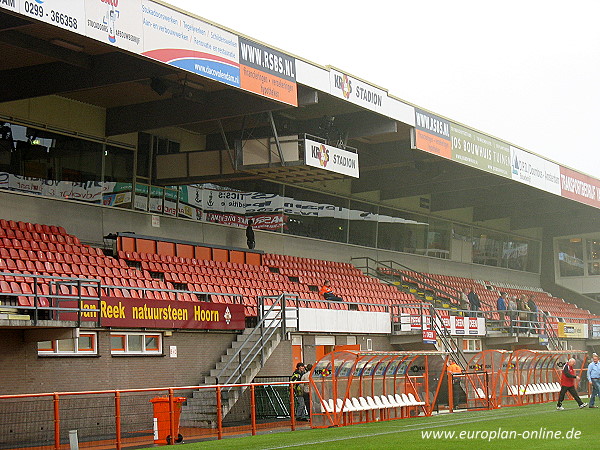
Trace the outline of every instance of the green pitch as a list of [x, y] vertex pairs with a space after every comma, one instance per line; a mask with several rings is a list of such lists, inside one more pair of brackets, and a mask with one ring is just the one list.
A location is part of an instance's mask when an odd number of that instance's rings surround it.
[[597, 448], [599, 437], [600, 409], [579, 409], [574, 401], [566, 400], [564, 411], [556, 411], [555, 403], [517, 407], [503, 408], [491, 411], [463, 412], [389, 421], [335, 428], [272, 433], [238, 438], [226, 438], [220, 441], [209, 441], [178, 445], [178, 450], [208, 449], [260, 449], [313, 448], [320, 445], [328, 449], [347, 449], [351, 448], [368, 449], [399, 448], [421, 449], [430, 448], [438, 449], [453, 448], [469, 449], [490, 448], [531, 448], [540, 449], [573, 446], [580, 448]]

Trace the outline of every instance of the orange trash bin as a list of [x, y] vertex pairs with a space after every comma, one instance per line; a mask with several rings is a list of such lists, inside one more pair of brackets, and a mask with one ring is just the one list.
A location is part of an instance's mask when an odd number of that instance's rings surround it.
[[[158, 444], [163, 443], [169, 444], [172, 442], [170, 420], [170, 408], [169, 397], [157, 397], [150, 400], [153, 405], [154, 439], [154, 443]], [[185, 397], [173, 397], [175, 434], [176, 438], [174, 442], [179, 443], [183, 441], [183, 437], [179, 432], [179, 428], [181, 409], [182, 404], [187, 400]]]

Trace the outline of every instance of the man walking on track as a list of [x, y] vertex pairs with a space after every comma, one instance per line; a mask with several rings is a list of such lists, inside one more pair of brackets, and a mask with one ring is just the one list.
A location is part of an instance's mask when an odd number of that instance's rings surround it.
[[583, 408], [587, 406], [587, 403], [583, 403], [578, 394], [575, 387], [575, 382], [579, 381], [580, 377], [575, 375], [574, 364], [575, 366], [575, 359], [571, 358], [565, 366], [564, 366], [561, 377], [561, 388], [557, 405], [557, 410], [564, 410], [564, 407], [562, 405], [566, 392], [569, 392], [572, 396], [574, 400], [579, 404], [579, 408]]

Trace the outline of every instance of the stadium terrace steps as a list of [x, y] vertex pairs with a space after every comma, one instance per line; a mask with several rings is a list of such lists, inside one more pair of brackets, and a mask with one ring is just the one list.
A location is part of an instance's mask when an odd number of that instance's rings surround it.
[[[217, 424], [216, 405], [216, 392], [212, 389], [201, 389], [193, 393], [192, 397], [187, 400], [186, 404], [181, 407], [181, 426], [216, 428]], [[240, 359], [237, 353], [247, 338], [251, 344], [261, 337], [252, 334], [254, 329], [246, 328], [243, 333], [238, 334], [227, 351], [222, 355], [220, 361], [216, 363], [215, 368], [211, 370], [209, 375], [204, 377], [203, 385], [212, 385], [223, 384], [225, 380], [238, 375], [239, 366], [236, 362]], [[243, 387], [229, 390], [222, 392], [221, 402], [222, 406], [222, 415], [224, 419], [247, 388]], [[240, 384], [250, 383], [258, 374], [262, 367], [259, 351], [248, 364], [247, 368], [235, 383]], [[281, 341], [281, 333], [275, 333], [264, 343], [264, 361], [268, 360]], [[245, 349], [240, 351], [242, 360], [249, 354]]]

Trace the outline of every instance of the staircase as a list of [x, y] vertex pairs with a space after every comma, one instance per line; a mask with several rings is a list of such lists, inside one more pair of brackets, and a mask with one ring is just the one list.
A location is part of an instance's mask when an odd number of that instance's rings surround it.
[[[225, 386], [251, 383], [270, 356], [282, 340], [287, 339], [287, 332], [291, 329], [286, 326], [286, 304], [289, 297], [284, 294], [276, 298], [259, 298], [259, 319], [256, 328], [248, 328], [238, 335], [222, 358], [204, 379], [203, 385], [219, 385], [221, 390], [221, 421], [230, 412], [238, 400], [245, 391], [248, 386]], [[217, 399], [216, 389], [211, 388], [194, 391], [192, 397], [187, 399], [186, 404], [182, 406], [181, 415], [181, 426], [188, 427], [216, 428], [219, 419], [217, 413]], [[266, 307], [265, 302], [273, 303]], [[289, 323], [291, 317], [287, 317]]]

